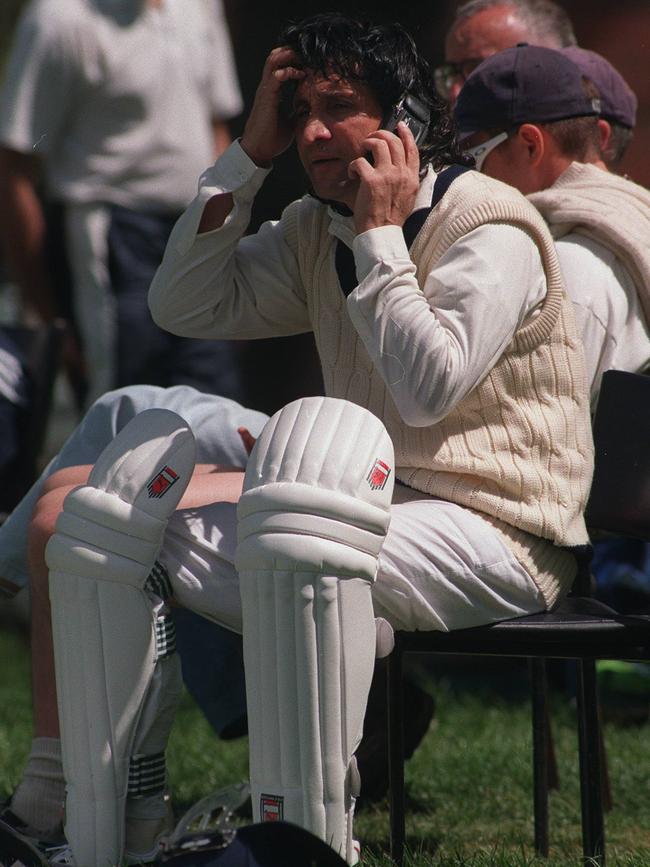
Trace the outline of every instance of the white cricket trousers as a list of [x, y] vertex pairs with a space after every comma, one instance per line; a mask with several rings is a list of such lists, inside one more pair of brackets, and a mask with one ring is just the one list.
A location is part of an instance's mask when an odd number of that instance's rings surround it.
[[[378, 574], [372, 590], [375, 614], [388, 620], [394, 629], [447, 631], [480, 625], [545, 610], [545, 602], [535, 583], [490, 525], [475, 514], [458, 505], [429, 497], [397, 484], [391, 511], [391, 523], [379, 557]], [[241, 633], [241, 606], [237, 575], [233, 566], [236, 543], [236, 506], [229, 503], [216, 503], [205, 507], [177, 512], [169, 522], [160, 559], [170, 574], [177, 602]]]

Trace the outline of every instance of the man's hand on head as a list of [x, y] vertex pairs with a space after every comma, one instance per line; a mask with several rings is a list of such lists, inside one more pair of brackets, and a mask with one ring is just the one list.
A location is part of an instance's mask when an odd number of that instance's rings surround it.
[[354, 220], [356, 229], [359, 234], [373, 228], [389, 225], [402, 226], [413, 209], [419, 185], [420, 158], [418, 149], [411, 131], [404, 122], [399, 122], [395, 133], [380, 129], [366, 139], [367, 150], [372, 154], [373, 165], [364, 157], [351, 161], [348, 170], [350, 177], [358, 177], [360, 183], [354, 206]]
[[239, 144], [258, 167], [269, 167], [272, 161], [289, 147], [293, 139], [293, 130], [291, 124], [281, 115], [280, 104], [282, 87], [286, 82], [303, 80], [305, 73], [298, 65], [298, 59], [294, 51], [286, 47], [278, 47], [273, 49], [267, 58], [260, 83], [257, 89], [253, 105]]

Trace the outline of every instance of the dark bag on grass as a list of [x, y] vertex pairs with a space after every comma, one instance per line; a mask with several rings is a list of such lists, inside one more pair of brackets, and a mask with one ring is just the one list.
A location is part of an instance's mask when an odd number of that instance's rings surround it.
[[178, 849], [163, 856], [161, 863], [165, 867], [346, 867], [346, 862], [328, 845], [305, 829], [286, 822], [266, 822], [239, 828], [231, 842], [224, 845], [224, 837], [218, 832], [206, 836], [204, 845], [184, 853]]

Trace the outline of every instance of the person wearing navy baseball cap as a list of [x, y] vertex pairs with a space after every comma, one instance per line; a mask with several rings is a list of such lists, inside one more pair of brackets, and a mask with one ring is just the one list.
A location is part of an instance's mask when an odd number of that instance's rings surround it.
[[650, 258], [646, 240], [650, 231], [650, 192], [608, 171], [602, 156], [600, 121], [601, 101], [597, 87], [563, 51], [523, 43], [486, 58], [469, 76], [459, 94], [454, 113], [462, 143], [475, 160], [475, 169], [514, 186], [530, 198], [549, 224], [556, 243], [568, 293], [577, 307], [579, 328], [585, 344], [592, 399], [595, 404], [603, 371], [610, 368], [639, 371], [650, 361]]
[[[635, 122], [635, 102], [606, 69], [602, 58], [574, 64], [571, 51], [520, 45], [487, 58], [468, 78], [456, 103], [456, 117], [465, 147], [475, 158], [477, 170], [513, 185], [526, 194], [549, 224], [585, 351], [593, 408], [596, 401], [603, 372], [610, 368], [635, 372], [647, 369], [650, 362], [650, 254], [646, 240], [650, 235], [650, 193], [644, 188], [606, 169], [610, 158], [603, 154], [603, 124], [622, 121], [629, 129]], [[648, 556], [648, 546], [642, 542], [615, 539], [596, 542], [595, 575], [601, 598], [625, 609], [606, 577], [614, 567], [641, 574]], [[594, 85], [600, 88], [601, 116], [597, 116]]]
[[[492, 174], [511, 184], [527, 194], [553, 182], [547, 182], [550, 170], [558, 160], [534, 159], [543, 155], [550, 157], [550, 151], [565, 150], [562, 130], [569, 128], [570, 133], [580, 126], [581, 135], [569, 135], [570, 142], [580, 140], [580, 160], [593, 162], [600, 159], [600, 135], [597, 121], [600, 110], [600, 100], [595, 86], [585, 79], [576, 64], [557, 50], [525, 44], [521, 44], [502, 51], [483, 61], [468, 78], [459, 94], [454, 113], [460, 137], [466, 143], [479, 171], [486, 160], [499, 164], [498, 174]], [[518, 139], [523, 147], [518, 149], [513, 142], [505, 143], [512, 138]]]
[[606, 163], [610, 166], [616, 166], [620, 163], [631, 140], [636, 123], [637, 97], [618, 70], [607, 60], [596, 52], [575, 46], [569, 46], [562, 49], [562, 53], [573, 61], [587, 78], [591, 79], [598, 89], [601, 101], [601, 108], [599, 126], [601, 130], [603, 155]]

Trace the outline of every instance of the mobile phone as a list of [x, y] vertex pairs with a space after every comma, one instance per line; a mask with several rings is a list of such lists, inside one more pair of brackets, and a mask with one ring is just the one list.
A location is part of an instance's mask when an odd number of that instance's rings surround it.
[[418, 146], [421, 144], [428, 130], [430, 121], [430, 114], [426, 105], [412, 94], [405, 92], [400, 99], [393, 107], [389, 116], [383, 128], [394, 133], [399, 122], [403, 121], [410, 129]]

